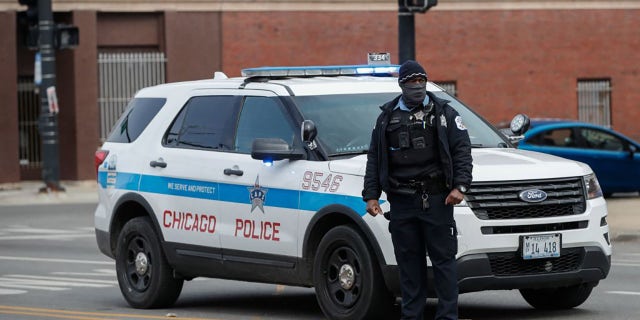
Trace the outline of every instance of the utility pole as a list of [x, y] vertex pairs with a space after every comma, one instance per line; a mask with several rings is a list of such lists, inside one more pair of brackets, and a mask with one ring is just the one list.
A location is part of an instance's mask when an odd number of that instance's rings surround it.
[[58, 114], [58, 106], [56, 90], [56, 75], [55, 64], [56, 49], [54, 45], [55, 25], [53, 19], [52, 4], [52, 0], [37, 0], [38, 14], [38, 47], [41, 58], [42, 79], [39, 86], [40, 100], [39, 130], [41, 141], [42, 171], [42, 178], [45, 186], [39, 190], [42, 192], [55, 191], [66, 191], [60, 184], [59, 177], [60, 166], [59, 155]]
[[432, 7], [437, 5], [437, 0], [398, 0], [398, 30], [399, 52], [399, 63], [401, 64], [408, 60], [415, 60], [415, 23], [414, 14], [415, 12], [424, 13]]
[[60, 166], [59, 159], [58, 114], [59, 110], [56, 88], [55, 56], [58, 49], [73, 49], [79, 45], [79, 29], [72, 25], [60, 24], [56, 25], [53, 19], [52, 0], [18, 0], [19, 4], [27, 6], [27, 10], [19, 14], [24, 17], [19, 24], [24, 27], [25, 39], [24, 43], [29, 49], [37, 50], [35, 62], [34, 81], [40, 95], [40, 109], [38, 123], [39, 132], [41, 140], [42, 178], [45, 186], [40, 189], [41, 192], [58, 191], [66, 191], [60, 184], [59, 177]]

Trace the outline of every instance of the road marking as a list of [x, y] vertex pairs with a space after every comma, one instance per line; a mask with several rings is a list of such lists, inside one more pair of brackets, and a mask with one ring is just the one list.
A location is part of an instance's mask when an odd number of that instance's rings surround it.
[[76, 233], [80, 232], [76, 230], [50, 229], [40, 228], [36, 228], [25, 226], [14, 226], [3, 229], [3, 231], [11, 233], [20, 233], [43, 234], [64, 234]]
[[9, 295], [22, 294], [27, 292], [28, 291], [22, 290], [4, 289], [0, 288], [0, 295]]
[[41, 286], [34, 284], [36, 283], [29, 284], [13, 283], [9, 283], [3, 282], [5, 283], [0, 284], [0, 286], [9, 288], [24, 289], [40, 290], [51, 291], [59, 291], [68, 290], [69, 288], [54, 287], [48, 286]]
[[4, 256], [0, 256], [0, 260], [28, 261], [35, 262], [56, 262], [65, 263], [88, 264], [92, 264], [109, 265], [113, 266], [115, 262], [111, 261], [101, 261], [83, 260], [61, 259], [46, 258], [24, 257]]
[[51, 274], [57, 275], [78, 276], [104, 276], [115, 277], [117, 272], [113, 269], [95, 269], [94, 272], [85, 272], [87, 273], [79, 272], [52, 272]]
[[617, 260], [613, 260], [612, 263], [640, 263], [640, 260], [636, 259], [615, 259]]
[[[90, 279], [74, 277], [42, 276], [15, 274], [7, 274], [9, 275], [0, 276], [0, 288], [6, 288], [32, 290], [60, 291], [70, 289], [74, 287], [93, 288], [104, 288], [111, 287], [117, 284], [117, 281], [113, 280], [95, 279]], [[24, 293], [27, 291], [9, 290], [4, 291], [0, 291], [0, 295], [19, 294]], [[114, 277], [114, 274], [107, 274], [111, 277]], [[104, 275], [103, 273], [99, 273], [99, 275]], [[96, 269], [99, 270], [106, 270], [104, 269]]]
[[612, 294], [627, 295], [639, 295], [640, 297], [640, 292], [624, 291], [607, 291], [606, 293]]
[[640, 264], [626, 263], [612, 263], [612, 266], [616, 266], [631, 267], [640, 267]]
[[29, 312], [4, 310], [0, 308], [0, 314], [4, 314], [23, 315], [36, 316], [50, 318], [64, 319], [83, 320], [104, 320], [105, 318], [86, 317], [78, 316], [56, 315], [49, 314], [47, 313]]
[[80, 282], [76, 282], [49, 280], [27, 279], [16, 278], [6, 277], [0, 277], [1, 282], [0, 287], [8, 285], [15, 287], [19, 285], [32, 286], [45, 286], [53, 288], [62, 287], [84, 287], [99, 288], [110, 287], [118, 283], [114, 281], [109, 284], [94, 283]]
[[86, 227], [70, 229], [58, 229], [36, 228], [23, 225], [14, 225], [1, 229], [0, 230], [0, 241], [3, 240], [70, 240], [87, 237], [95, 237], [95, 232], [91, 229], [87, 229]]
[[[35, 315], [43, 317], [70, 319], [82, 319], [103, 320], [108, 317], [114, 318], [114, 317], [130, 319], [159, 319], [164, 320], [169, 319], [165, 316], [155, 316], [135, 314], [109, 313], [75, 311], [55, 309], [24, 307], [0, 305], [0, 314], [4, 313], [7, 314], [20, 314]], [[198, 318], [176, 317], [181, 320], [223, 320], [218, 318]]]
[[95, 234], [58, 234], [54, 235], [27, 235], [5, 236], [0, 236], [0, 240], [62, 240], [72, 240], [78, 238], [95, 237]]
[[101, 280], [75, 278], [56, 277], [42, 276], [22, 275], [16, 274], [10, 274], [4, 276], [15, 279], [26, 279], [41, 280], [50, 281], [73, 282], [88, 283], [105, 284], [117, 284], [117, 281]]

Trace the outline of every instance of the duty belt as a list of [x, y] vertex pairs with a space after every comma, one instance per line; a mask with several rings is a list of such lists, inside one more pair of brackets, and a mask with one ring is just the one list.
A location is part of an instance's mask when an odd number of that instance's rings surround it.
[[445, 180], [443, 176], [437, 176], [437, 177], [420, 180], [399, 181], [393, 177], [389, 177], [389, 183], [391, 188], [390, 192], [401, 194], [409, 195], [424, 194], [438, 194], [443, 193], [448, 191], [446, 185]]

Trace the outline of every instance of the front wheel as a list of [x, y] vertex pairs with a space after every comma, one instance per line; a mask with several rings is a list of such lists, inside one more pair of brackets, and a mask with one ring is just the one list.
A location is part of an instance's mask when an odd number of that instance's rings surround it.
[[327, 232], [320, 242], [315, 256], [313, 272], [314, 284], [318, 302], [323, 312], [327, 318], [337, 320], [374, 319], [388, 319], [393, 306], [394, 298], [387, 289], [376, 261], [371, 254], [361, 234], [349, 226], [338, 226]]
[[177, 299], [180, 294], [184, 280], [173, 278], [172, 269], [168, 264], [161, 248], [159, 239], [155, 232], [149, 217], [137, 217], [127, 222], [118, 237], [115, 257], [116, 263], [116, 269], [119, 286], [126, 301], [134, 308], [155, 308], [171, 306]]
[[578, 306], [587, 300], [595, 284], [593, 283], [584, 283], [582, 284], [567, 287], [535, 289], [521, 289], [520, 292], [524, 299], [532, 306], [538, 309], [554, 310], [565, 309], [570, 309]]

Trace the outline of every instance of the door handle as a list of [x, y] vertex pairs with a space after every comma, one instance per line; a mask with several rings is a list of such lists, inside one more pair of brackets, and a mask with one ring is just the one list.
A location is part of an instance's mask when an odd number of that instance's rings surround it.
[[237, 169], [237, 167], [232, 169], [228, 168], [224, 169], [224, 171], [223, 171], [225, 175], [231, 175], [242, 176], [243, 174], [243, 170]]
[[167, 163], [161, 158], [157, 159], [159, 160], [154, 160], [150, 162], [150, 166], [152, 167], [156, 167], [165, 168], [167, 167]]

